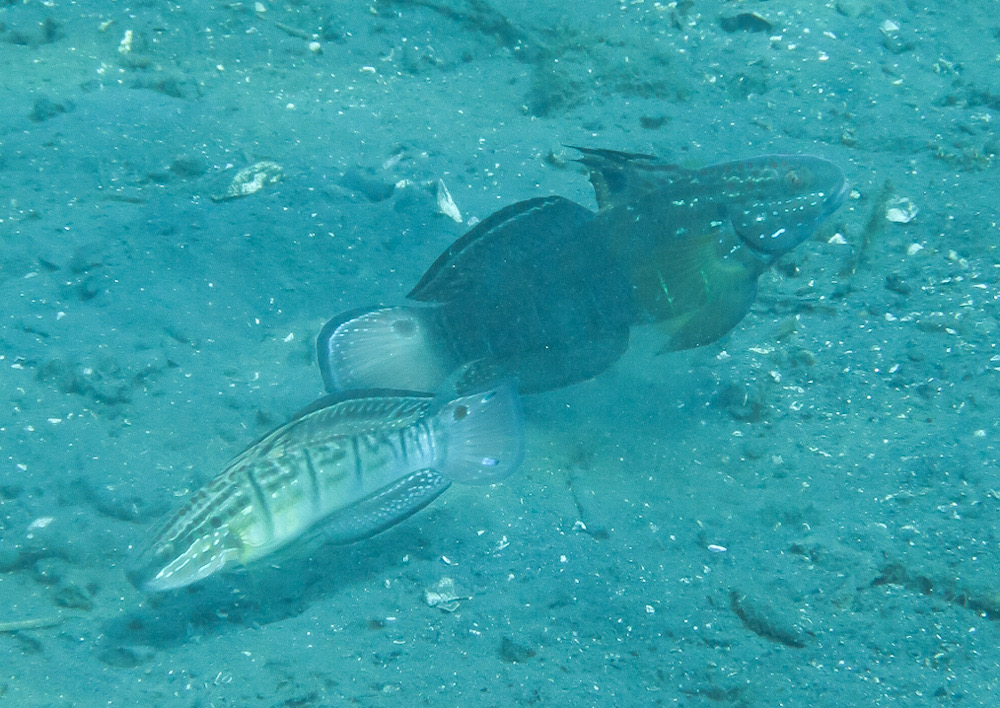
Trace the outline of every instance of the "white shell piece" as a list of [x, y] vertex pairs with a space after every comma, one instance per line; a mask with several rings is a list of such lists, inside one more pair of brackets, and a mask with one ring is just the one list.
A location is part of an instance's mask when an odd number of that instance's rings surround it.
[[271, 185], [281, 180], [283, 176], [283, 168], [279, 164], [269, 161], [261, 161], [240, 170], [234, 176], [225, 192], [211, 197], [213, 201], [224, 201], [248, 196], [259, 192], [266, 186]]
[[906, 224], [913, 220], [919, 212], [919, 208], [908, 198], [904, 197], [899, 197], [893, 199], [888, 202], [885, 215], [887, 220], [894, 223]]
[[424, 600], [427, 605], [431, 607], [437, 607], [446, 612], [454, 612], [458, 607], [461, 596], [457, 594], [455, 582], [452, 578], [446, 576], [441, 578], [438, 582], [424, 590]]
[[444, 183], [440, 178], [437, 183], [436, 192], [437, 203], [439, 211], [453, 220], [457, 223], [462, 223], [463, 219], [461, 213]]

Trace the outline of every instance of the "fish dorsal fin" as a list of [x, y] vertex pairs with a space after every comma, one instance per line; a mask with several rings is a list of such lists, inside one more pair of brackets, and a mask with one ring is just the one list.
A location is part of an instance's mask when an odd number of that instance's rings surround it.
[[410, 300], [444, 303], [467, 296], [470, 288], [481, 287], [484, 276], [489, 273], [492, 262], [498, 259], [511, 259], [546, 247], [552, 238], [563, 239], [578, 228], [578, 224], [591, 218], [592, 212], [577, 204], [558, 195], [522, 201], [501, 209], [480, 223], [452, 244], [430, 267], [408, 296]]
[[434, 396], [430, 393], [407, 390], [373, 388], [334, 393], [322, 397], [298, 412], [290, 419], [289, 424], [310, 417], [334, 425], [358, 425], [363, 430], [368, 424], [377, 424], [380, 428], [386, 425], [404, 427], [427, 414]]
[[430, 414], [436, 407], [434, 395], [407, 391], [373, 389], [325, 396], [299, 412], [288, 422], [268, 434], [229, 463], [226, 468], [254, 459], [263, 458], [289, 446], [321, 445], [338, 438], [386, 432], [407, 427]]
[[319, 399], [292, 418], [287, 425], [291, 426], [305, 424], [327, 426], [338, 431], [339, 435], [361, 434], [376, 429], [382, 430], [406, 427], [429, 414], [433, 408], [434, 396], [428, 393], [390, 389], [371, 389], [327, 395]]
[[600, 210], [627, 203], [633, 200], [639, 195], [651, 189], [663, 189], [669, 187], [671, 183], [691, 173], [680, 166], [662, 161], [652, 155], [570, 146], [583, 154], [576, 161], [585, 166], [588, 170], [590, 181], [595, 191], [595, 196]]

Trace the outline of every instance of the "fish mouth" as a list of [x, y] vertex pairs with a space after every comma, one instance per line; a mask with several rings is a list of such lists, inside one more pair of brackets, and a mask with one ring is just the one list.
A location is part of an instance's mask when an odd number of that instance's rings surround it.
[[135, 549], [126, 566], [125, 573], [128, 580], [136, 589], [145, 592], [155, 592], [170, 589], [174, 584], [167, 582], [172, 574], [169, 570], [172, 565], [176, 564], [180, 555], [173, 542], [166, 542], [154, 537]]
[[210, 539], [200, 538], [186, 547], [180, 546], [173, 542], [155, 543], [139, 551], [126, 568], [126, 577], [135, 588], [143, 592], [160, 592], [177, 589], [197, 582], [217, 572], [227, 566], [233, 557], [235, 551], [224, 544], [212, 543]]
[[178, 556], [169, 556], [165, 553], [159, 552], [141, 556], [126, 569], [126, 577], [135, 588], [146, 593], [164, 592], [181, 588], [207, 578], [226, 567], [229, 559], [225, 553], [216, 553], [202, 557], [185, 554]]
[[151, 549], [147, 549], [133, 556], [126, 568], [126, 576], [129, 582], [138, 590], [145, 592], [153, 592], [159, 589], [156, 585], [157, 576], [161, 574], [165, 564], [165, 559], [157, 557], [162, 554], [153, 553]]
[[126, 576], [131, 585], [138, 590], [145, 592], [149, 592], [153, 591], [152, 582], [155, 575], [150, 568], [143, 566], [131, 566], [126, 569]]
[[832, 196], [828, 199], [828, 207], [827, 216], [835, 212], [845, 201], [851, 187], [850, 183], [845, 177], [842, 181], [841, 186], [837, 193]]

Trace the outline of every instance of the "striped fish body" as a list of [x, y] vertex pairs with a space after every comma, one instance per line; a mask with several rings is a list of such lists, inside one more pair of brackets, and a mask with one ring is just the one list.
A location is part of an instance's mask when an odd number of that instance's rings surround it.
[[[513, 394], [505, 391], [478, 394], [442, 404], [430, 395], [371, 390], [322, 400], [239, 455], [211, 482], [191, 495], [184, 505], [165, 520], [136, 559], [129, 574], [135, 586], [148, 591], [161, 591], [188, 585], [230, 567], [247, 564], [266, 557], [322, 524], [324, 536], [334, 542], [347, 543], [373, 535], [408, 517], [431, 502], [452, 483], [446, 472], [463, 481], [491, 481], [510, 473], [520, 460], [520, 428]], [[483, 425], [493, 427], [492, 433], [480, 429]]]

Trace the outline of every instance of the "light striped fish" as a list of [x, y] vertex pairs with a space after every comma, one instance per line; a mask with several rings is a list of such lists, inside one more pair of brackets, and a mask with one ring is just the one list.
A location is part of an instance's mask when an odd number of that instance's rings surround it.
[[324, 398], [237, 456], [214, 480], [191, 495], [183, 506], [163, 521], [148, 544], [142, 548], [129, 571], [130, 581], [144, 591], [163, 591], [186, 586], [222, 570], [264, 558], [316, 528], [331, 542], [346, 543], [370, 537], [410, 516], [438, 497], [453, 482], [490, 483], [510, 475], [521, 462], [523, 447], [517, 398], [512, 387], [507, 386], [445, 402], [428, 394], [383, 390], [360, 391]]

